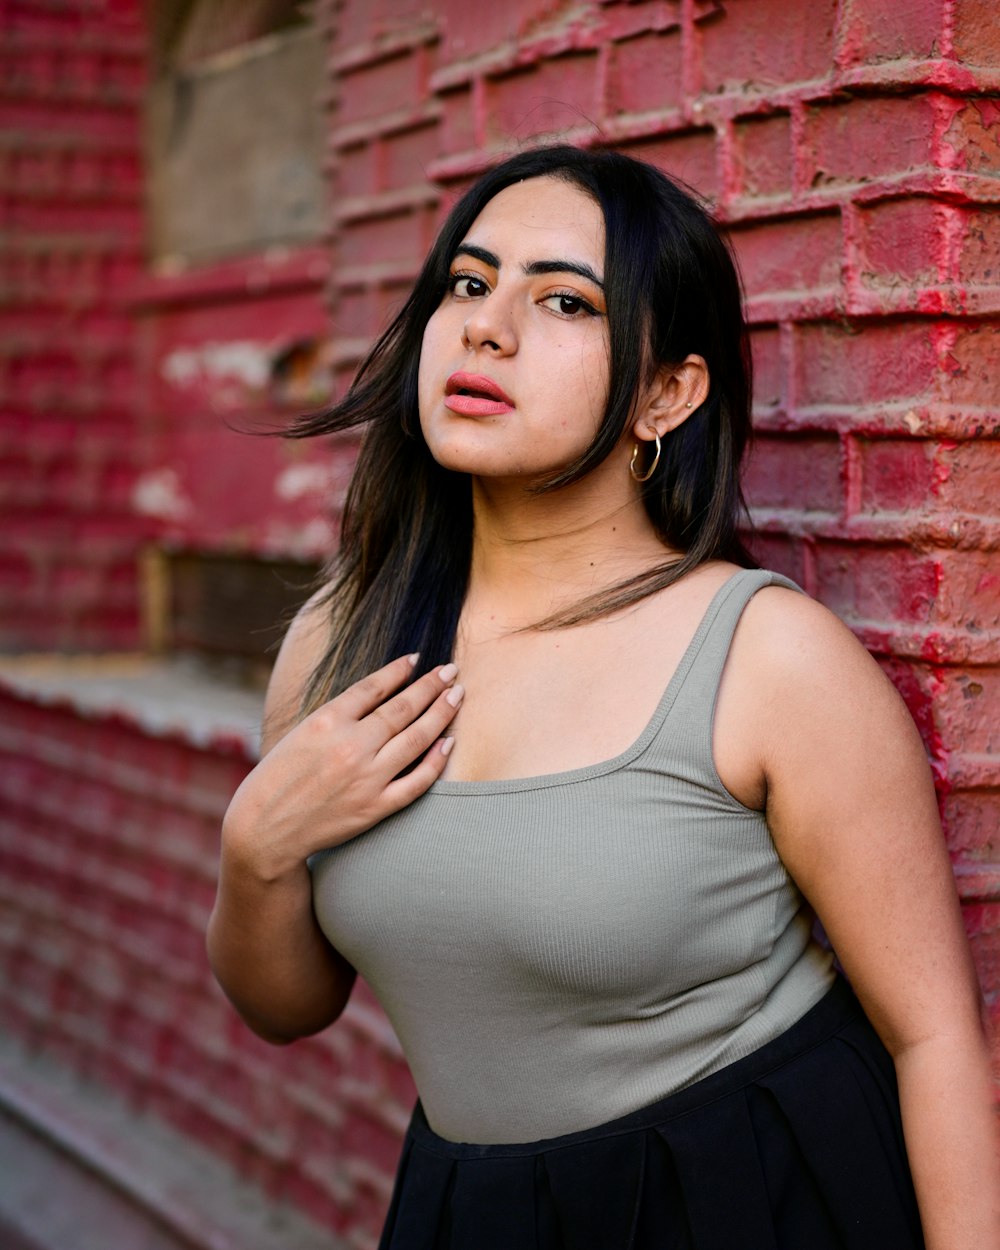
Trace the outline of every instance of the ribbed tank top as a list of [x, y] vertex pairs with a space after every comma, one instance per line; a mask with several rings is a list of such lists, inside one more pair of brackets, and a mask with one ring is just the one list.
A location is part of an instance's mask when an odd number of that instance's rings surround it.
[[418, 800], [357, 838], [312, 858], [314, 906], [322, 931], [370, 983], [398, 1033], [431, 1127], [446, 1139], [479, 1143], [528, 1142], [589, 1128], [643, 1107], [716, 1071], [779, 1036], [821, 998], [832, 981], [831, 956], [812, 940], [810, 915], [775, 850], [763, 814], [738, 802], [719, 780], [712, 753], [712, 726], [719, 681], [739, 617], [754, 593], [766, 584], [795, 585], [777, 574], [757, 570], [736, 572], [716, 593], [646, 728], [626, 752], [595, 765], [537, 777], [478, 782], [438, 781]]

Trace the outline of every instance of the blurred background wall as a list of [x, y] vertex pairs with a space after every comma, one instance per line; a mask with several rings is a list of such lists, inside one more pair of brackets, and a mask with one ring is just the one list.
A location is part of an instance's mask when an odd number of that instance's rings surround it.
[[230, 794], [254, 759], [260, 696], [276, 637], [331, 548], [354, 448], [349, 440], [322, 447], [249, 436], [341, 392], [373, 336], [400, 303], [448, 205], [489, 162], [540, 136], [617, 147], [657, 163], [703, 192], [729, 230], [744, 270], [757, 371], [756, 446], [747, 476], [761, 561], [789, 574], [846, 620], [902, 689], [930, 754], [970, 936], [992, 1017], [1000, 1016], [1000, 399], [1000, 30], [992, 0], [502, 0], [481, 7], [458, 0], [173, 0], [0, 0], [0, 1109], [0, 1244], [31, 1250], [374, 1245], [413, 1091], [393, 1035], [363, 986], [341, 1022], [321, 1036], [278, 1051], [255, 1040], [230, 1011], [206, 970], [202, 933], [212, 898], [218, 824]]

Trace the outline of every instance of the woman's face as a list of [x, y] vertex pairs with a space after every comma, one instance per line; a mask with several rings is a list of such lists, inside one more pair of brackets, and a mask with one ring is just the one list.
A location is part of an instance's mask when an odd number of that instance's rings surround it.
[[609, 373], [607, 316], [603, 293], [604, 223], [600, 207], [578, 187], [547, 175], [515, 184], [498, 193], [475, 220], [451, 261], [449, 289], [425, 328], [419, 368], [419, 404], [422, 433], [433, 456], [444, 467], [486, 478], [533, 479], [562, 468], [587, 450], [606, 411]]

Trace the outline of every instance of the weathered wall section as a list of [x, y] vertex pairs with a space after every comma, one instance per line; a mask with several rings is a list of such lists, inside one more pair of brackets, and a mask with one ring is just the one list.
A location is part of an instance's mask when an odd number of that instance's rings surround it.
[[141, 263], [142, 205], [140, 114], [145, 77], [145, 44], [138, 0], [99, 6], [85, 2], [0, 0], [0, 197], [5, 233], [0, 245], [0, 503], [5, 517], [0, 538], [0, 646], [6, 649], [87, 649], [135, 646], [137, 635], [136, 551], [142, 531], [130, 506], [139, 453], [134, 414], [137, 393], [135, 328], [123, 301]]
[[[453, 0], [320, 0], [321, 21], [330, 32], [332, 244], [137, 284], [139, 212], [136, 121], [142, 60], [137, 1], [1, 0], [5, 70], [0, 104], [7, 308], [0, 313], [0, 481], [6, 517], [0, 541], [1, 641], [12, 647], [114, 647], [135, 641], [135, 550], [147, 524], [177, 544], [299, 554], [327, 540], [322, 499], [343, 488], [344, 444], [326, 471], [314, 451], [280, 454], [225, 442], [218, 418], [246, 409], [246, 362], [256, 378], [288, 336], [314, 338], [326, 329], [318, 297], [328, 261], [333, 340], [328, 346], [341, 386], [406, 290], [450, 200], [488, 161], [537, 136], [614, 144], [659, 163], [710, 197], [730, 231], [745, 274], [757, 365], [757, 445], [748, 478], [762, 555], [839, 612], [880, 658], [910, 703], [936, 770], [949, 839], [984, 986], [995, 1014], [1000, 1006], [1000, 742], [1000, 504], [1000, 141], [1000, 35], [991, 0], [817, 0], [807, 5], [778, 0], [512, 0], [479, 6]], [[362, 991], [335, 1029], [283, 1051], [263, 1046], [240, 1025], [208, 975], [201, 950], [221, 811], [250, 759], [224, 739], [200, 746], [115, 714], [94, 717], [7, 692], [0, 707], [0, 1014], [6, 1032], [207, 1144], [271, 1194], [316, 1217], [360, 1248], [373, 1246], [412, 1089], [386, 1021]], [[267, 409], [266, 383], [249, 397], [256, 413]]]
[[970, 932], [993, 1010], [1000, 1008], [1000, 867], [997, 856], [1000, 765], [1000, 579], [995, 570], [1000, 527], [1000, 407], [995, 388], [1000, 356], [1000, 32], [989, 0], [921, 0], [901, 7], [874, 0], [727, 0], [561, 3], [527, 0], [484, 7], [449, 4], [434, 22], [423, 5], [348, 1], [341, 12], [333, 62], [338, 100], [330, 139], [336, 157], [334, 313], [345, 370], [403, 292], [450, 197], [494, 158], [538, 137], [616, 146], [659, 164], [710, 198], [737, 248], [746, 284], [756, 360], [756, 448], [747, 478], [762, 560], [791, 575], [843, 617], [882, 661], [908, 700], [934, 763]]
[[[210, 975], [204, 952], [205, 927], [214, 894], [219, 824], [229, 800], [251, 763], [243, 743], [220, 734], [195, 744], [185, 734], [154, 732], [123, 714], [83, 717], [71, 705], [44, 705], [0, 689], [0, 1016], [3, 1038], [59, 1064], [144, 1116], [165, 1122], [257, 1183], [279, 1212], [287, 1207], [326, 1228], [355, 1234], [352, 1244], [366, 1245], [388, 1200], [389, 1179], [414, 1093], [397, 1041], [363, 989], [335, 1030], [285, 1050], [262, 1043], [241, 1023]], [[222, 1212], [231, 1195], [220, 1191], [216, 1202]], [[130, 1250], [109, 1232], [105, 1244]], [[0, 1216], [6, 1191], [0, 1174]], [[8, 1098], [0, 1079], [0, 1108]]]

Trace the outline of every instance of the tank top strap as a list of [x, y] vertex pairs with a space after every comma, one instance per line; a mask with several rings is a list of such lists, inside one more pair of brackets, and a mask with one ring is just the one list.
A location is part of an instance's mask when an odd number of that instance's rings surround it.
[[765, 586], [776, 585], [802, 592], [801, 588], [783, 575], [760, 569], [747, 569], [735, 574], [721, 587], [708, 607], [671, 683], [675, 689], [655, 738], [675, 761], [682, 759], [688, 764], [690, 778], [717, 788], [720, 784], [715, 768], [712, 747], [712, 735], [715, 707], [722, 674], [736, 629], [743, 612], [754, 595]]

